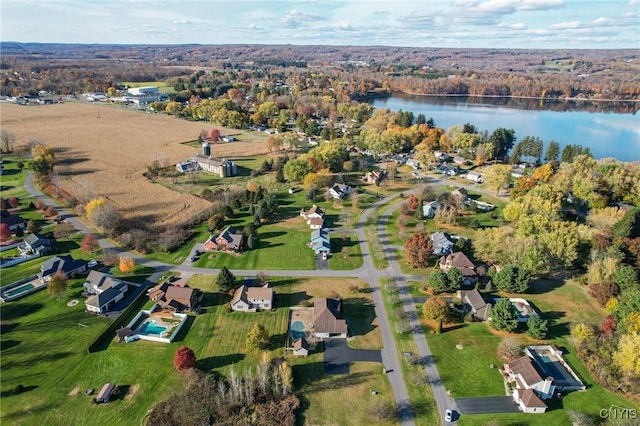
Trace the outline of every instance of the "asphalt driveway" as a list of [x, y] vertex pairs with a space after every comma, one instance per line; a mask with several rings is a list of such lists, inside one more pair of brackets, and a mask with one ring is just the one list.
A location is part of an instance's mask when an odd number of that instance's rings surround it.
[[350, 373], [349, 367], [350, 362], [361, 361], [382, 363], [381, 350], [374, 350], [354, 349], [349, 347], [345, 339], [340, 339], [332, 339], [324, 341], [324, 350], [323, 357], [325, 374], [339, 374], [346, 375]]
[[493, 397], [461, 398], [454, 399], [461, 414], [477, 414], [500, 413], [517, 413], [521, 412], [511, 396], [495, 396]]

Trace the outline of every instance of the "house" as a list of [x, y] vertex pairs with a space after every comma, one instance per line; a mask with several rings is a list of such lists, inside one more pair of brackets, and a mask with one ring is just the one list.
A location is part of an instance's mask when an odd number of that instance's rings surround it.
[[486, 302], [480, 293], [475, 289], [471, 290], [458, 290], [456, 295], [462, 302], [468, 306], [471, 312], [476, 319], [482, 321], [486, 321], [489, 316], [489, 312], [492, 305]]
[[470, 181], [478, 183], [482, 183], [484, 182], [484, 178], [482, 174], [478, 172], [473, 171], [469, 171], [466, 176], [466, 179]]
[[470, 199], [467, 190], [464, 188], [460, 187], [451, 192], [451, 196], [455, 197], [459, 201], [464, 204], [468, 204]]
[[420, 169], [420, 164], [419, 160], [411, 158], [410, 158], [408, 159], [407, 159], [405, 164], [411, 167], [416, 170]]
[[309, 245], [314, 250], [316, 254], [326, 253], [330, 253], [330, 238], [328, 232], [325, 228], [321, 228], [317, 229], [313, 229], [311, 233], [311, 237]]
[[518, 404], [527, 403], [528, 398], [523, 391], [528, 390], [533, 390], [538, 398], [545, 400], [573, 391], [586, 389], [584, 384], [564, 359], [562, 351], [554, 345], [539, 345], [535, 346], [527, 346], [524, 351], [525, 355], [510, 363], [504, 365], [500, 370], [504, 378], [514, 384], [515, 389], [513, 395], [514, 399]]
[[53, 248], [53, 243], [51, 239], [47, 238], [40, 234], [33, 233], [26, 236], [23, 241], [25, 246], [20, 250], [26, 253], [39, 253], [44, 254], [50, 252]]
[[453, 267], [458, 268], [464, 277], [464, 285], [470, 285], [475, 284], [478, 280], [475, 264], [462, 252], [455, 252], [441, 257], [439, 261], [439, 266], [441, 270], [446, 271]]
[[102, 388], [96, 397], [95, 400], [96, 403], [105, 403], [109, 402], [111, 398], [114, 394], [116, 392], [116, 388], [115, 384], [107, 383]]
[[43, 262], [40, 267], [41, 272], [37, 275], [42, 283], [50, 281], [52, 275], [59, 272], [63, 273], [68, 277], [75, 273], [84, 273], [87, 268], [85, 260], [76, 260], [67, 254], [63, 256], [55, 256]]
[[448, 254], [452, 252], [455, 244], [454, 242], [447, 233], [440, 231], [433, 233], [429, 237], [432, 242], [433, 246], [433, 253], [436, 255], [444, 255]]
[[522, 177], [527, 175], [527, 171], [525, 167], [522, 167], [522, 165], [517, 165], [512, 168], [511, 176], [517, 179], [522, 178]]
[[468, 160], [463, 157], [459, 156], [455, 156], [452, 161], [456, 164], [462, 165], [466, 165], [468, 164]]
[[540, 399], [532, 389], [515, 389], [513, 393], [513, 397], [515, 401], [518, 405], [520, 409], [525, 413], [543, 413], [547, 410], [547, 405]]
[[83, 285], [86, 292], [93, 295], [85, 300], [86, 309], [90, 312], [101, 313], [107, 312], [114, 304], [123, 299], [125, 294], [128, 290], [128, 286], [125, 282], [115, 279], [112, 275], [92, 270], [89, 274], [86, 281]]
[[373, 171], [366, 173], [364, 178], [367, 183], [374, 184], [379, 184], [385, 176], [387, 171], [383, 170], [373, 170]]
[[[542, 372], [531, 357], [525, 355], [503, 366], [503, 372], [509, 381], [514, 382], [516, 389], [521, 391], [528, 390], [535, 391], [537, 397], [541, 399], [550, 399], [553, 395], [555, 391], [554, 378]], [[523, 395], [519, 394], [520, 398]]]
[[243, 285], [236, 290], [230, 303], [231, 309], [235, 311], [254, 312], [261, 310], [271, 310], [273, 306], [273, 300], [274, 296], [273, 289], [266, 286], [264, 287], [250, 287]]
[[300, 337], [293, 342], [293, 353], [295, 356], [299, 356], [304, 357], [308, 356], [309, 351], [309, 347], [307, 341], [302, 337]]
[[342, 199], [350, 193], [352, 189], [349, 185], [341, 184], [335, 184], [329, 189], [329, 193], [332, 198], [335, 199]]
[[433, 153], [436, 159], [440, 160], [441, 161], [448, 161], [450, 157], [446, 152], [438, 151], [437, 150], [433, 152]]
[[178, 312], [193, 310], [197, 304], [201, 300], [202, 294], [198, 289], [187, 287], [180, 287], [171, 285], [167, 283], [163, 283], [156, 286], [151, 289], [148, 294], [150, 299], [158, 304], [162, 309]]
[[0, 212], [0, 224], [7, 224], [12, 232], [15, 232], [19, 228], [25, 229], [26, 225], [25, 221], [21, 217], [11, 214], [8, 210], [2, 209]]
[[192, 173], [198, 171], [200, 168], [197, 162], [189, 160], [177, 163], [175, 167], [178, 172], [185, 173]]
[[346, 338], [348, 331], [346, 320], [340, 318], [340, 300], [331, 298], [320, 298], [314, 300], [314, 336], [319, 339], [326, 338]]
[[437, 211], [443, 207], [443, 204], [437, 201], [431, 201], [431, 202], [423, 204], [423, 216], [426, 218], [434, 218]]
[[306, 221], [308, 225], [310, 225], [311, 229], [319, 229], [323, 227], [324, 223], [325, 211], [319, 207], [314, 204], [311, 209], [307, 212], [303, 209], [301, 209], [300, 214]]
[[[235, 252], [242, 251], [244, 247], [244, 236], [242, 233], [232, 226], [227, 226], [215, 239], [215, 245], [218, 250], [235, 251]], [[205, 249], [209, 249], [211, 246], [210, 242], [211, 238], [205, 243]]]

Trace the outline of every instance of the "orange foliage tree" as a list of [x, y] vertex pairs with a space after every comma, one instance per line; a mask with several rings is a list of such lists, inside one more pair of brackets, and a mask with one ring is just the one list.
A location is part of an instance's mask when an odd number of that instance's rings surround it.
[[119, 266], [120, 271], [123, 273], [129, 273], [133, 271], [135, 267], [135, 259], [127, 257], [120, 257]]

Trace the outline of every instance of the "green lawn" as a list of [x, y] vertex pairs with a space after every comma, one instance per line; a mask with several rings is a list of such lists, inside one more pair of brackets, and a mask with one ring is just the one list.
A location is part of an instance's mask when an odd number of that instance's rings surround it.
[[355, 235], [347, 234], [334, 234], [334, 236], [331, 240], [331, 250], [332, 254], [329, 260], [329, 267], [333, 270], [350, 270], [358, 268], [362, 266], [363, 262], [360, 245]]
[[302, 231], [284, 227], [276, 223], [261, 226], [258, 231], [258, 244], [256, 249], [246, 251], [240, 255], [215, 252], [205, 252], [194, 265], [205, 268], [219, 268], [226, 266], [231, 269], [252, 269], [259, 270], [263, 269], [278, 270], [290, 269], [301, 270], [310, 270], [315, 269], [314, 253], [307, 245], [310, 233], [308, 230]]
[[[198, 315], [190, 315], [186, 325], [173, 343], [169, 344], [141, 341], [128, 344], [111, 343], [103, 350], [88, 354], [85, 350], [110, 321], [85, 312], [83, 303], [69, 308], [65, 302], [80, 295], [83, 279], [73, 280], [72, 285], [59, 301], [53, 299], [44, 291], [2, 305], [2, 413], [0, 419], [3, 423], [60, 425], [75, 424], [106, 424], [141, 425], [147, 411], [155, 404], [179, 390], [183, 383], [180, 375], [173, 370], [172, 357], [179, 345], [187, 345], [195, 351], [200, 369], [227, 375], [231, 368], [240, 373], [257, 365], [262, 353], [245, 349], [245, 336], [256, 322], [262, 323], [271, 335], [268, 350], [272, 357], [282, 356], [287, 328], [287, 307], [313, 296], [323, 296], [330, 290], [345, 296], [346, 316], [356, 333], [355, 342], [362, 341], [359, 347], [379, 347], [381, 339], [377, 327], [372, 327], [372, 306], [368, 293], [350, 294], [348, 288], [352, 283], [364, 287], [362, 282], [354, 279], [298, 280], [287, 278], [269, 278], [276, 291], [278, 310], [274, 312], [249, 313], [228, 313], [227, 306], [230, 296], [212, 292], [214, 276], [193, 275], [188, 285], [204, 289], [203, 312]], [[377, 400], [393, 400], [389, 385], [378, 364], [359, 364], [352, 366], [354, 375], [348, 376], [324, 377], [322, 372], [321, 353], [306, 358], [290, 359], [294, 369], [296, 389], [303, 401], [299, 419], [323, 419], [329, 405], [348, 398], [356, 398], [360, 403], [348, 408], [340, 408], [329, 417], [335, 420], [348, 411], [352, 418], [345, 423], [355, 425], [372, 422], [368, 412], [372, 400], [370, 389], [378, 390]], [[99, 406], [94, 405], [84, 391], [90, 388], [97, 390], [106, 382], [117, 383], [121, 396], [111, 403]], [[12, 392], [19, 383], [27, 389], [19, 395]]]
[[[571, 281], [537, 280], [532, 286], [534, 294], [523, 295], [540, 310], [542, 317], [549, 320], [549, 336], [547, 343], [563, 348], [566, 360], [587, 385], [587, 392], [573, 392], [565, 395], [561, 401], [550, 402], [548, 412], [542, 415], [517, 414], [475, 415], [462, 416], [458, 422], [463, 425], [483, 425], [493, 420], [502, 425], [513, 425], [525, 423], [531, 425], [569, 424], [567, 410], [585, 412], [597, 421], [599, 410], [613, 404], [625, 407], [637, 407], [621, 396], [605, 389], [593, 381], [586, 369], [577, 357], [569, 335], [569, 325], [575, 322], [600, 323], [604, 317], [604, 313], [587, 294], [584, 287]], [[501, 337], [493, 333], [485, 323], [467, 323], [453, 326], [440, 335], [428, 334], [428, 339], [445, 386], [453, 397], [463, 397], [497, 395], [504, 395], [503, 379], [497, 369], [502, 363], [497, 357], [496, 349]], [[524, 334], [514, 335], [522, 339], [523, 344], [534, 343]], [[462, 349], [456, 349], [457, 344], [462, 345]], [[492, 363], [496, 368], [489, 368]]]

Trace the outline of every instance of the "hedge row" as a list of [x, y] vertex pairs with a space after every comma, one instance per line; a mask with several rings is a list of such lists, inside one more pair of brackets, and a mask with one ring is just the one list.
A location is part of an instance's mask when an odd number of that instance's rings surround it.
[[116, 331], [128, 321], [133, 315], [133, 314], [141, 309], [147, 301], [146, 291], [143, 290], [121, 314], [118, 318], [117, 318], [109, 325], [105, 329], [87, 348], [88, 353], [91, 353], [99, 351], [104, 342], [108, 341], [114, 337]]

